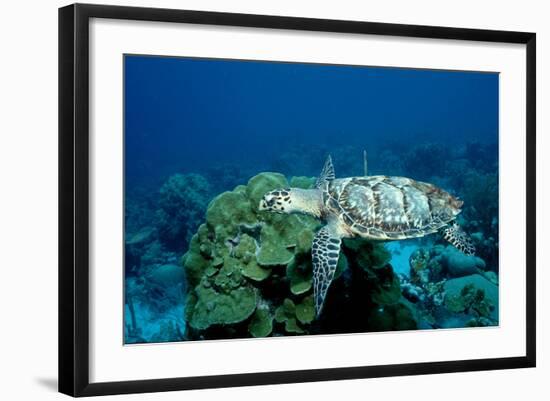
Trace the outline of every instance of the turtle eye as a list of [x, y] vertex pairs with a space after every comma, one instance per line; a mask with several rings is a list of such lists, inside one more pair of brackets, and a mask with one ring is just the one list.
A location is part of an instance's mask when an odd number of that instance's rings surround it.
[[272, 194], [265, 194], [262, 200], [263, 207], [267, 209], [267, 208], [271, 209], [275, 205], [276, 199]]

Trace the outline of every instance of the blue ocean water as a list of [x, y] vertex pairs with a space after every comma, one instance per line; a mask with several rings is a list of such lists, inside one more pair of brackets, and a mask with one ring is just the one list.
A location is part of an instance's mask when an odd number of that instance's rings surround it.
[[[190, 340], [184, 311], [190, 287], [181, 263], [192, 237], [203, 222], [208, 204], [218, 194], [247, 183], [250, 178], [262, 172], [277, 172], [287, 176], [317, 176], [328, 154], [332, 155], [337, 177], [363, 176], [363, 149], [368, 153], [369, 175], [398, 175], [435, 184], [464, 200], [465, 206], [460, 218], [461, 226], [475, 238], [481, 261], [475, 272], [498, 284], [498, 193], [499, 75], [495, 73], [391, 68], [127, 55], [124, 60], [124, 89], [126, 285], [125, 339], [127, 343]], [[452, 269], [453, 257], [437, 241], [427, 238], [387, 243], [394, 273], [401, 278], [405, 302], [426, 306], [422, 297], [432, 297], [426, 281], [441, 283], [467, 275], [456, 272], [472, 261], [461, 261]], [[419, 249], [429, 249], [428, 261], [435, 261], [454, 273], [432, 279], [412, 277], [410, 273]], [[438, 317], [432, 309], [428, 320], [417, 314], [418, 328], [452, 327], [464, 325], [473, 318], [468, 314]]]

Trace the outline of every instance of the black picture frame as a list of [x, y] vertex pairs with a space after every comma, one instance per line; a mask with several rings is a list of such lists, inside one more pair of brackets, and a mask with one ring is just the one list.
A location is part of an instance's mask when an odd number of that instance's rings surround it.
[[[83, 396], [243, 386], [412, 375], [534, 367], [536, 363], [535, 269], [536, 263], [535, 137], [536, 119], [536, 37], [534, 33], [424, 26], [226, 13], [80, 4], [59, 8], [59, 391], [72, 396]], [[89, 100], [89, 22], [91, 18], [150, 21], [329, 32], [526, 44], [526, 50], [526, 190], [527, 217], [526, 222], [526, 355], [514, 357], [372, 366], [205, 376], [112, 382], [89, 383], [89, 268], [88, 264], [89, 228]]]

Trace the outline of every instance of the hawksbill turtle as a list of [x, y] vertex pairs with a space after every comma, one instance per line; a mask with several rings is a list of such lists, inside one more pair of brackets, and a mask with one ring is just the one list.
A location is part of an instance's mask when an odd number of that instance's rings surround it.
[[447, 192], [431, 184], [404, 177], [377, 175], [379, 176], [367, 176], [366, 152], [364, 158], [364, 176], [336, 179], [332, 160], [329, 154], [314, 189], [288, 188], [267, 192], [260, 201], [258, 210], [280, 213], [305, 213], [321, 219], [327, 223], [315, 234], [312, 245], [312, 252], [314, 295], [316, 317], [320, 316], [326, 296], [337, 266], [342, 239], [359, 237], [371, 240], [398, 240], [421, 237], [441, 231], [444, 238], [463, 253], [473, 255], [475, 250], [470, 239], [454, 221], [460, 212], [463, 202]]

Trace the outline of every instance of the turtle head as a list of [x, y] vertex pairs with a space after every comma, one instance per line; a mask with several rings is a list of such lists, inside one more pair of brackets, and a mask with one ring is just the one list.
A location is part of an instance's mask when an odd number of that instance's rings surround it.
[[289, 187], [284, 189], [279, 189], [272, 191], [268, 192], [264, 195], [260, 201], [258, 208], [261, 211], [268, 211], [278, 213], [290, 213], [294, 211], [292, 205], [292, 191]]
[[258, 207], [259, 211], [268, 211], [278, 213], [302, 213], [311, 215], [320, 218], [322, 206], [321, 202], [322, 198], [322, 193], [316, 189], [286, 188], [267, 192], [260, 201]]

